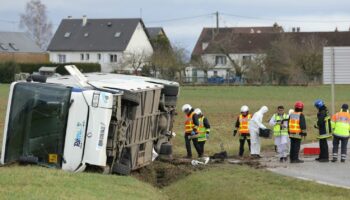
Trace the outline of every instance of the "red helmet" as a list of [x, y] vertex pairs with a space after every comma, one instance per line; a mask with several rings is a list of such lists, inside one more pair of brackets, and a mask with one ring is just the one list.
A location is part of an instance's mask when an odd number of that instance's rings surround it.
[[304, 105], [303, 102], [299, 101], [295, 102], [295, 103], [294, 107], [299, 109], [303, 109]]

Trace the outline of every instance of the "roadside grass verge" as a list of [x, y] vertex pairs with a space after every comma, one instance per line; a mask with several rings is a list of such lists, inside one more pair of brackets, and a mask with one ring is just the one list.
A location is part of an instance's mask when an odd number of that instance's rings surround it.
[[300, 180], [275, 174], [266, 170], [256, 169], [247, 166], [243, 166], [228, 164], [220, 165], [197, 172], [169, 186], [164, 189], [165, 193], [173, 200], [179, 200], [190, 199], [194, 200], [229, 199], [260, 200], [271, 200], [275, 199], [292, 200], [298, 199], [309, 200], [315, 200], [313, 199], [323, 200], [334, 199], [339, 200], [348, 199], [350, 195], [350, 190], [323, 185], [318, 184], [313, 182]]
[[13, 166], [9, 167], [0, 167], [0, 199], [86, 199], [90, 200], [109, 199], [157, 199], [162, 200], [168, 198], [159, 189], [155, 188], [150, 185], [140, 181], [135, 178], [130, 176], [126, 177], [125, 176], [105, 175], [94, 173], [71, 173], [55, 169], [48, 169], [43, 167], [33, 166], [28, 166], [24, 167], [18, 166]]

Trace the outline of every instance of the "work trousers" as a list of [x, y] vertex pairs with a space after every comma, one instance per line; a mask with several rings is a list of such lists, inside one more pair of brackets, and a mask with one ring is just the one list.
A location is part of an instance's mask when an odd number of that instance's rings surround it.
[[288, 135], [282, 135], [280, 136], [276, 136], [275, 139], [275, 144], [277, 147], [277, 152], [280, 158], [282, 158], [287, 157], [288, 153]]
[[239, 140], [240, 144], [239, 149], [239, 156], [243, 156], [244, 150], [244, 146], [246, 139], [247, 141], [247, 142], [249, 150], [250, 152], [250, 147], [251, 143], [250, 145], [250, 140], [248, 136], [245, 136], [241, 135]]
[[293, 161], [299, 160], [299, 154], [301, 142], [301, 139], [294, 138], [290, 138], [291, 143], [290, 144], [290, 160]]
[[203, 156], [200, 153], [200, 148], [198, 142], [198, 138], [194, 138], [190, 139], [187, 137], [190, 136], [185, 134], [184, 139], [185, 137], [185, 143], [187, 152], [187, 156], [190, 157], [192, 157], [191, 142], [192, 139], [192, 142], [197, 152], [199, 157]]
[[324, 139], [320, 139], [319, 142], [320, 150], [319, 159], [327, 159], [327, 160], [329, 159], [329, 155], [328, 146], [327, 140], [325, 137]]
[[200, 141], [202, 142], [198, 142], [200, 152], [199, 153], [200, 156], [198, 157], [202, 157], [204, 154], [204, 146], [206, 142], [207, 141]]
[[347, 147], [348, 139], [350, 138], [346, 137], [341, 137], [334, 135], [333, 136], [333, 159], [335, 159], [336, 160], [338, 156], [338, 149], [340, 141], [341, 143], [341, 159], [344, 160], [346, 159], [347, 155]]
[[251, 147], [250, 151], [251, 155], [260, 155], [260, 151], [261, 149], [260, 143], [259, 130], [252, 130], [250, 133], [251, 143]]

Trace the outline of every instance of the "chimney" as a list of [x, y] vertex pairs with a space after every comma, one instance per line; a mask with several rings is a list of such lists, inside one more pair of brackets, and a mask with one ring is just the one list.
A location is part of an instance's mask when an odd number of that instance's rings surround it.
[[338, 32], [338, 28], [336, 26], [335, 31], [336, 32]]
[[297, 27], [296, 31], [297, 29], [297, 32], [300, 32], [300, 27]]
[[295, 27], [292, 27], [292, 32], [295, 32]]
[[72, 19], [72, 16], [69, 16], [66, 18], [71, 19]]
[[87, 16], [85, 15], [83, 15], [82, 22], [82, 26], [86, 26], [87, 22]]

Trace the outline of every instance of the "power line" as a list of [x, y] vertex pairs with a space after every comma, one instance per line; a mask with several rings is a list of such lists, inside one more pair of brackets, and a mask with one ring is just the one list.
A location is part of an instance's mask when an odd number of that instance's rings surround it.
[[330, 20], [326, 21], [324, 20], [320, 21], [314, 20], [302, 20], [284, 19], [276, 19], [260, 17], [248, 16], [240, 15], [225, 13], [221, 13], [222, 15], [227, 16], [235, 17], [240, 18], [253, 19], [257, 20], [274, 21], [274, 22], [279, 21], [292, 22], [309, 23], [349, 23], [350, 21], [350, 20]]
[[208, 17], [213, 15], [211, 12], [210, 14], [198, 15], [194, 16], [190, 16], [178, 18], [174, 18], [161, 20], [153, 21], [145, 21], [145, 23], [159, 23], [168, 22], [179, 21], [192, 19], [204, 17]]

